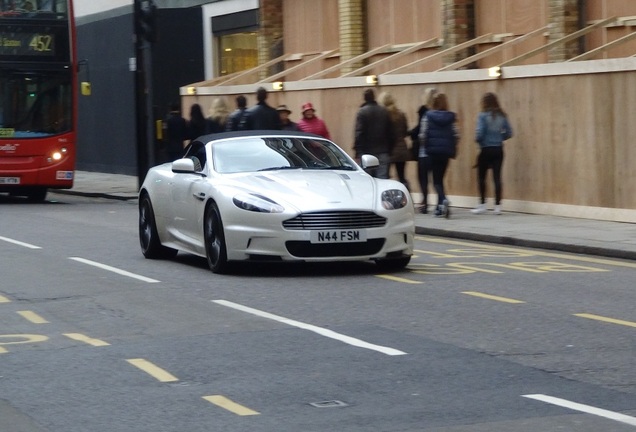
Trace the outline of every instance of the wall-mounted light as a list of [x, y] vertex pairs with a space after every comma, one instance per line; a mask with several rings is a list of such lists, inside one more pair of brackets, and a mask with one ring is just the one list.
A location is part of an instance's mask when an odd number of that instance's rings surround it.
[[378, 83], [378, 79], [377, 75], [370, 75], [366, 76], [366, 83], [370, 85], [377, 85]]
[[277, 81], [279, 82], [273, 82], [272, 85], [272, 89], [276, 91], [280, 91], [284, 90], [284, 83], [281, 81]]
[[501, 67], [497, 66], [496, 66], [488, 69], [488, 73], [489, 77], [495, 78], [499, 78], [502, 76]]
[[190, 95], [195, 95], [197, 94], [197, 90], [196, 87], [191, 86], [187, 88], [187, 94]]

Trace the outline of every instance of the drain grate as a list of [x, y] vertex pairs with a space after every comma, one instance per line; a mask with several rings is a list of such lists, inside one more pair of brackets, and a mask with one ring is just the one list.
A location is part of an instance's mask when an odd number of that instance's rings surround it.
[[314, 402], [309, 404], [312, 406], [318, 408], [333, 408], [344, 407], [348, 406], [348, 404], [344, 402], [337, 400], [331, 400], [329, 401]]

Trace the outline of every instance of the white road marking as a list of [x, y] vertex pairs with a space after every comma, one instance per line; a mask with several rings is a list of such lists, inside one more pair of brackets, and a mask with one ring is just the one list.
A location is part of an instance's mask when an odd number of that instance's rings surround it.
[[159, 283], [160, 281], [123, 270], [100, 263], [86, 259], [78, 257], [69, 257], [69, 259], [86, 264], [109, 271], [125, 276], [132, 278], [149, 283]]
[[17, 245], [32, 249], [41, 249], [41, 247], [27, 243], [16, 240], [9, 238], [0, 236], [0, 240]]
[[373, 344], [351, 337], [337, 333], [333, 331], [276, 315], [224, 300], [212, 300], [212, 302], [228, 307], [258, 316], [280, 322], [292, 326], [311, 331], [326, 337], [338, 340], [345, 343], [362, 348], [376, 351], [388, 355], [405, 355], [408, 353], [391, 348]]
[[541, 401], [547, 403], [590, 414], [602, 417], [634, 426], [636, 426], [636, 418], [615, 412], [607, 410], [562, 399], [542, 394], [531, 394], [527, 395], [521, 395], [524, 397]]

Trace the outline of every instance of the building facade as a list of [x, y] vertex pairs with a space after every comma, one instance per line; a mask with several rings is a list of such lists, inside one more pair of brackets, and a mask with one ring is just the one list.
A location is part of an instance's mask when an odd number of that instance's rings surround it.
[[[636, 221], [636, 199], [630, 192], [636, 185], [636, 175], [631, 168], [636, 160], [630, 144], [634, 131], [627, 114], [634, 103], [636, 35], [632, 30], [636, 15], [636, 3], [617, 0], [232, 0], [185, 3], [156, 1], [160, 8], [160, 27], [167, 26], [161, 19], [184, 23], [173, 11], [181, 9], [201, 15], [189, 18], [192, 34], [175, 31], [169, 38], [175, 43], [167, 48], [163, 30], [153, 53], [153, 82], [161, 82], [155, 71], [168, 70], [160, 89], [155, 88], [155, 97], [167, 101], [178, 95], [186, 114], [191, 103], [200, 103], [206, 110], [214, 98], [223, 97], [230, 105], [237, 94], [251, 95], [258, 86], [271, 86], [270, 104], [285, 103], [298, 115], [301, 104], [311, 100], [327, 123], [335, 140], [346, 149], [352, 144], [352, 124], [364, 87], [393, 92], [413, 127], [424, 87], [433, 85], [448, 93], [452, 108], [458, 112], [464, 138], [461, 151], [447, 178], [455, 205], [471, 205], [477, 194], [472, 166], [477, 151], [471, 137], [480, 96], [485, 91], [497, 92], [517, 127], [504, 163], [507, 202], [516, 210], [534, 212]], [[109, 165], [79, 165], [119, 173], [134, 168], [134, 131], [122, 131], [120, 160]], [[127, 102], [118, 115], [118, 126], [134, 120], [133, 104]], [[102, 152], [107, 128], [98, 137], [92, 136], [86, 146], [96, 153]], [[197, 47], [198, 53], [176, 61], [186, 46]], [[190, 78], [174, 79], [187, 63]], [[118, 53], [121, 77], [128, 54]], [[409, 162], [412, 184], [416, 184], [413, 163]], [[487, 74], [490, 67], [500, 74], [494, 79]], [[94, 88], [100, 85], [91, 71]], [[158, 107], [156, 117], [164, 115]]]

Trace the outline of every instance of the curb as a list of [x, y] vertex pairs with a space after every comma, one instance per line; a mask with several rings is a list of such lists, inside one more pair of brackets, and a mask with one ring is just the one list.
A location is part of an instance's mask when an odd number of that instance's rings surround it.
[[92, 192], [85, 192], [69, 190], [59, 189], [61, 190], [52, 190], [48, 192], [59, 194], [79, 196], [95, 198], [103, 198], [124, 201], [137, 199], [139, 195], [118, 195], [106, 193]]
[[592, 246], [560, 243], [527, 239], [504, 236], [491, 235], [457, 231], [450, 231], [442, 229], [420, 227], [416, 227], [416, 234], [458, 239], [514, 246], [550, 250], [571, 253], [606, 257], [630, 260], [636, 260], [636, 252]]

